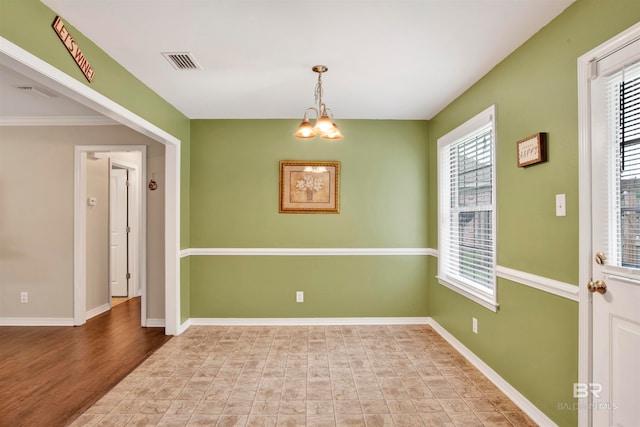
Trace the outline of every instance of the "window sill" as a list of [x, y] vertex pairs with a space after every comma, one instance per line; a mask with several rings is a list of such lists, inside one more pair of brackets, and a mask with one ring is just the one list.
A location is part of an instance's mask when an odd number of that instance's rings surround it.
[[496, 313], [500, 305], [495, 301], [485, 296], [466, 287], [463, 287], [446, 280], [441, 277], [437, 276], [437, 278], [440, 284], [457, 293]]

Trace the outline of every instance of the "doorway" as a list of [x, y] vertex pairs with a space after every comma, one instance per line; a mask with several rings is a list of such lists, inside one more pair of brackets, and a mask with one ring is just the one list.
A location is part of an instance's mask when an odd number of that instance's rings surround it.
[[[76, 303], [74, 321], [76, 325], [84, 324], [87, 319], [111, 308], [114, 296], [129, 298], [141, 296], [141, 326], [147, 326], [147, 239], [146, 235], [147, 221], [147, 194], [142, 188], [143, 182], [142, 176], [146, 176], [147, 146], [76, 146], [75, 172], [76, 176], [75, 197], [75, 222], [78, 265], [76, 269], [80, 271], [75, 289]], [[102, 237], [97, 239], [84, 231], [97, 227], [91, 221], [91, 210], [100, 205], [98, 198], [92, 196], [88, 191], [91, 180], [105, 183], [107, 203], [103, 203], [102, 210], [108, 219], [99, 225], [103, 231]], [[96, 270], [92, 263], [103, 265], [104, 274], [94, 277], [90, 274]], [[113, 224], [117, 213], [123, 214], [119, 221], [119, 230], [114, 233]], [[94, 163], [105, 165], [96, 172], [94, 167], [89, 167]], [[124, 187], [118, 192], [112, 187], [120, 186]], [[95, 310], [94, 306], [102, 307]]]
[[[156, 326], [165, 326], [166, 335], [179, 335], [189, 324], [181, 324], [180, 311], [180, 163], [181, 141], [139, 116], [49, 64], [8, 40], [0, 36], [0, 64], [31, 78], [37, 82], [90, 108], [162, 144], [165, 151], [164, 163], [166, 183], [164, 194], [165, 198], [162, 209], [164, 213], [163, 228], [165, 234], [162, 261], [164, 266], [163, 281], [164, 314]], [[86, 268], [83, 262], [82, 224], [75, 223], [74, 227], [73, 324], [82, 324], [85, 313], [85, 293], [82, 285]], [[74, 179], [74, 187], [80, 186], [77, 174]], [[74, 218], [78, 218], [78, 209], [74, 213]]]
[[142, 193], [140, 175], [142, 156], [140, 151], [114, 152], [104, 153], [110, 158], [109, 189], [110, 194], [109, 211], [110, 215], [109, 224], [109, 285], [111, 300], [111, 306], [141, 295], [140, 272], [142, 268], [139, 252], [140, 244], [140, 231], [145, 223], [140, 216], [141, 195]]
[[580, 154], [580, 338], [579, 383], [574, 384], [574, 395], [580, 402], [579, 425], [640, 425], [640, 409], [635, 402], [640, 391], [638, 380], [638, 358], [640, 354], [640, 223], [640, 164], [637, 159], [640, 147], [640, 23], [578, 59]]

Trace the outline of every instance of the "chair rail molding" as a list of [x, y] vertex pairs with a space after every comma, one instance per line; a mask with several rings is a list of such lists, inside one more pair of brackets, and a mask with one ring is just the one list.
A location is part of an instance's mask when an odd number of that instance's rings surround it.
[[180, 251], [180, 257], [195, 256], [421, 256], [432, 255], [433, 250], [426, 248], [191, 248]]
[[496, 266], [496, 276], [524, 285], [556, 295], [575, 301], [579, 301], [580, 287], [548, 278], [516, 270], [501, 266]]

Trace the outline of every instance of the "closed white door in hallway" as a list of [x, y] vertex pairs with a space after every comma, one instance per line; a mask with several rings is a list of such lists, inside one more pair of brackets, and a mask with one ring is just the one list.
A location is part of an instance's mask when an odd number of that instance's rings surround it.
[[578, 385], [577, 397], [591, 396], [592, 426], [640, 426], [640, 406], [637, 401], [640, 394], [640, 40], [594, 62], [590, 91], [592, 119], [592, 219], [593, 277], [587, 289], [592, 292], [593, 370], [592, 383]]
[[127, 177], [128, 171], [124, 169], [112, 168], [110, 178], [110, 276], [111, 296], [116, 297], [128, 297], [128, 214]]

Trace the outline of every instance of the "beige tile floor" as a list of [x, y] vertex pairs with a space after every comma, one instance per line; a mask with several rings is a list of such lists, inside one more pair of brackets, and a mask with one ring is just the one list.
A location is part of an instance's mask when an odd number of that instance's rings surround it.
[[395, 326], [227, 327], [192, 326], [182, 335], [172, 339], [75, 421], [72, 425], [132, 426], [377, 426], [536, 426], [531, 420], [487, 379], [430, 327], [423, 325]]

